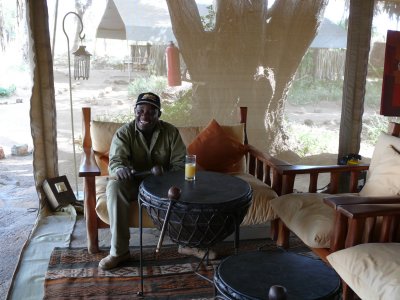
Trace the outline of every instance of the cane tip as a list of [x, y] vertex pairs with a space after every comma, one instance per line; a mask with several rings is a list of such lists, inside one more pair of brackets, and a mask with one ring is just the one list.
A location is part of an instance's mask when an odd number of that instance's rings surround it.
[[168, 197], [169, 199], [178, 200], [180, 198], [181, 194], [181, 189], [175, 186], [172, 186], [168, 191]]

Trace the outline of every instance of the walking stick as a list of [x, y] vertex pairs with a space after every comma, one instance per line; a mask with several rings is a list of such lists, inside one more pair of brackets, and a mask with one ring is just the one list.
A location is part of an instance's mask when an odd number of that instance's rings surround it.
[[156, 259], [158, 259], [159, 254], [162, 244], [164, 238], [165, 232], [170, 216], [172, 206], [175, 202], [179, 200], [181, 194], [181, 190], [177, 187], [176, 186], [172, 186], [168, 191], [168, 198], [170, 202], [168, 206], [166, 214], [164, 220], [160, 235], [155, 252], [156, 252]]

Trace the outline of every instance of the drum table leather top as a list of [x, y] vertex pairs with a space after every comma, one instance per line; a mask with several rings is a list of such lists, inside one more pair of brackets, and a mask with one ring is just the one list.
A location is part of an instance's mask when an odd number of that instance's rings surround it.
[[290, 252], [286, 252], [278, 249], [276, 252], [264, 252], [260, 251], [244, 253], [231, 256], [223, 260], [218, 267], [215, 273], [214, 282], [219, 298], [247, 300], [252, 299], [268, 299], [269, 288], [274, 285], [280, 285], [285, 287], [287, 291], [287, 299], [338, 299], [340, 288], [340, 278], [333, 269], [329, 267], [321, 260]]
[[217, 242], [221, 241], [238, 229], [250, 205], [252, 194], [252, 190], [249, 184], [241, 179], [227, 174], [205, 171], [197, 171], [195, 181], [185, 181], [183, 171], [176, 172], [167, 172], [160, 176], [150, 176], [144, 179], [139, 189], [139, 199], [146, 208], [156, 226], [161, 230], [170, 201], [167, 196], [170, 187], [175, 186], [181, 189], [181, 195], [178, 201], [173, 202], [167, 228], [167, 233], [174, 242], [185, 246], [201, 248], [208, 248]]

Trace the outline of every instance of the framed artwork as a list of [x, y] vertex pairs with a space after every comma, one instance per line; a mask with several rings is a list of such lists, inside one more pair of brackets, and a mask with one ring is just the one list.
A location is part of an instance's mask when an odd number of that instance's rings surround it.
[[386, 43], [383, 78], [382, 89], [381, 101], [380, 114], [386, 116], [400, 116], [400, 32], [388, 30]]
[[65, 206], [69, 204], [73, 204], [77, 201], [74, 193], [68, 181], [67, 177], [64, 175], [58, 177], [46, 179], [43, 183], [43, 189], [46, 195], [48, 203], [53, 210], [56, 211]]

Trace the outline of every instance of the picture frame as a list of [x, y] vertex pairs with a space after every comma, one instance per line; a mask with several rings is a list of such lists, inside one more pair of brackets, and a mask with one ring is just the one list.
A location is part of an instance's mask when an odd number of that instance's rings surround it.
[[76, 203], [76, 197], [68, 180], [65, 174], [61, 176], [52, 178], [44, 180], [42, 187], [46, 195], [49, 206], [50, 205], [51, 209], [55, 211], [59, 210], [63, 207], [67, 206], [67, 205]]
[[384, 116], [400, 116], [400, 31], [387, 30], [387, 35], [385, 51], [384, 67], [383, 76], [382, 88], [381, 101], [380, 114]]

